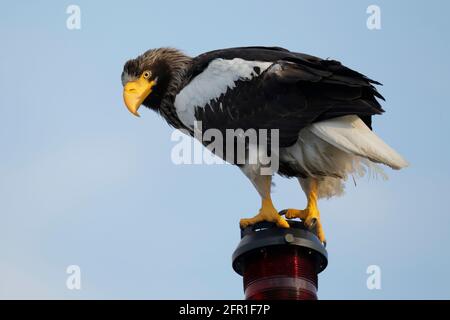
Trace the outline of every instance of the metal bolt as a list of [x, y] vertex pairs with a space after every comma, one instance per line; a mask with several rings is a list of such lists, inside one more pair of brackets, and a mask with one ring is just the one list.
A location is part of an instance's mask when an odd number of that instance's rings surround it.
[[293, 234], [287, 233], [289, 234], [284, 235], [286, 236], [284, 237], [286, 242], [290, 243], [294, 242], [295, 238]]

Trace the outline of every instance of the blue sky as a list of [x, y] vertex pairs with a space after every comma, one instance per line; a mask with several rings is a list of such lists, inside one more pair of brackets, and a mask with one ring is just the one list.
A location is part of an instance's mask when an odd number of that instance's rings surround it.
[[[248, 45], [276, 45], [326, 58], [333, 58], [383, 83], [380, 90], [387, 100], [383, 105], [387, 112], [374, 120], [375, 131], [409, 160], [412, 166], [400, 172], [387, 171], [391, 180], [359, 179], [356, 187], [348, 182], [346, 196], [320, 202], [322, 218], [328, 241], [329, 266], [320, 276], [319, 296], [323, 299], [450, 299], [450, 245], [448, 197], [450, 172], [448, 86], [450, 82], [448, 1], [277, 1], [128, 1], [122, 4], [97, 1], [56, 2], [48, 1], [17, 1], [4, 3], [0, 12], [0, 88], [0, 298], [36, 298], [239, 299], [243, 297], [241, 278], [231, 270], [231, 254], [239, 240], [239, 218], [255, 215], [259, 207], [259, 196], [240, 171], [229, 165], [174, 165], [170, 158], [172, 129], [153, 112], [142, 110], [140, 119], [131, 116], [123, 105], [120, 75], [124, 62], [150, 48], [173, 45], [192, 55], [219, 48]], [[296, 181], [277, 178], [273, 196], [277, 208], [304, 207], [305, 198]], [[66, 267], [74, 264], [81, 267], [82, 289], [71, 291], [66, 288]], [[366, 268], [374, 264], [380, 266], [382, 273], [382, 290], [368, 290]], [[381, 7], [381, 30], [368, 30], [366, 9], [371, 3]], [[66, 9], [72, 3], [81, 7], [81, 30], [68, 30]]]

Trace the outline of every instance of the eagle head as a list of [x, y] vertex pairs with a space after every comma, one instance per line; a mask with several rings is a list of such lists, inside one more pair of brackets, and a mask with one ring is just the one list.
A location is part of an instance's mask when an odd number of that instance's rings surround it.
[[185, 55], [178, 50], [170, 48], [161, 48], [157, 49], [151, 49], [134, 59], [129, 60], [125, 63], [121, 77], [123, 88], [123, 97], [126, 106], [131, 113], [139, 117], [138, 110], [141, 105], [145, 106], [156, 111], [158, 111], [164, 99], [171, 95], [175, 94], [182, 81], [184, 74], [191, 62], [191, 58]]

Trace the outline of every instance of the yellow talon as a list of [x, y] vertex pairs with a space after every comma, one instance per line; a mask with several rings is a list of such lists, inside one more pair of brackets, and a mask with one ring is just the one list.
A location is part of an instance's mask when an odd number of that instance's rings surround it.
[[289, 219], [298, 218], [302, 220], [306, 227], [316, 233], [317, 236], [321, 242], [326, 243], [325, 236], [322, 226], [320, 218], [320, 213], [318, 209], [317, 202], [317, 181], [313, 180], [311, 184], [310, 189], [308, 196], [306, 209], [302, 210], [294, 209], [288, 209], [284, 211], [285, 217]]
[[288, 210], [283, 210], [286, 218], [289, 219], [299, 218], [303, 220], [307, 219], [306, 218], [306, 214], [307, 214], [306, 210], [290, 209], [286, 209]]
[[241, 219], [240, 222], [240, 227], [245, 228], [250, 225], [260, 222], [265, 221], [272, 222], [276, 223], [278, 227], [289, 228], [289, 224], [278, 212], [275, 208], [270, 198], [268, 199], [262, 199], [262, 206], [257, 215], [251, 218]]

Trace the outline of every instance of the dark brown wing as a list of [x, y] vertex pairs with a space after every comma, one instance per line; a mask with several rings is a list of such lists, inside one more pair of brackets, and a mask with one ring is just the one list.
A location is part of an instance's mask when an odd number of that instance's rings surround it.
[[193, 69], [192, 76], [199, 74], [213, 60], [217, 58], [231, 59], [240, 58], [251, 61], [272, 61], [272, 65], [258, 76], [250, 80], [241, 79], [237, 81], [233, 89], [229, 89], [217, 99], [210, 101], [206, 107], [196, 109], [196, 118], [203, 121], [203, 129], [214, 128], [222, 130], [240, 128], [246, 130], [250, 128], [259, 129], [280, 129], [280, 147], [291, 146], [297, 140], [299, 131], [314, 122], [345, 115], [356, 114], [370, 127], [372, 115], [381, 114], [383, 110], [377, 99], [382, 97], [377, 91], [373, 84], [380, 84], [363, 75], [346, 67], [334, 60], [326, 60], [303, 54], [290, 52], [280, 48], [249, 47], [228, 49], [216, 51], [202, 55], [196, 58]]

